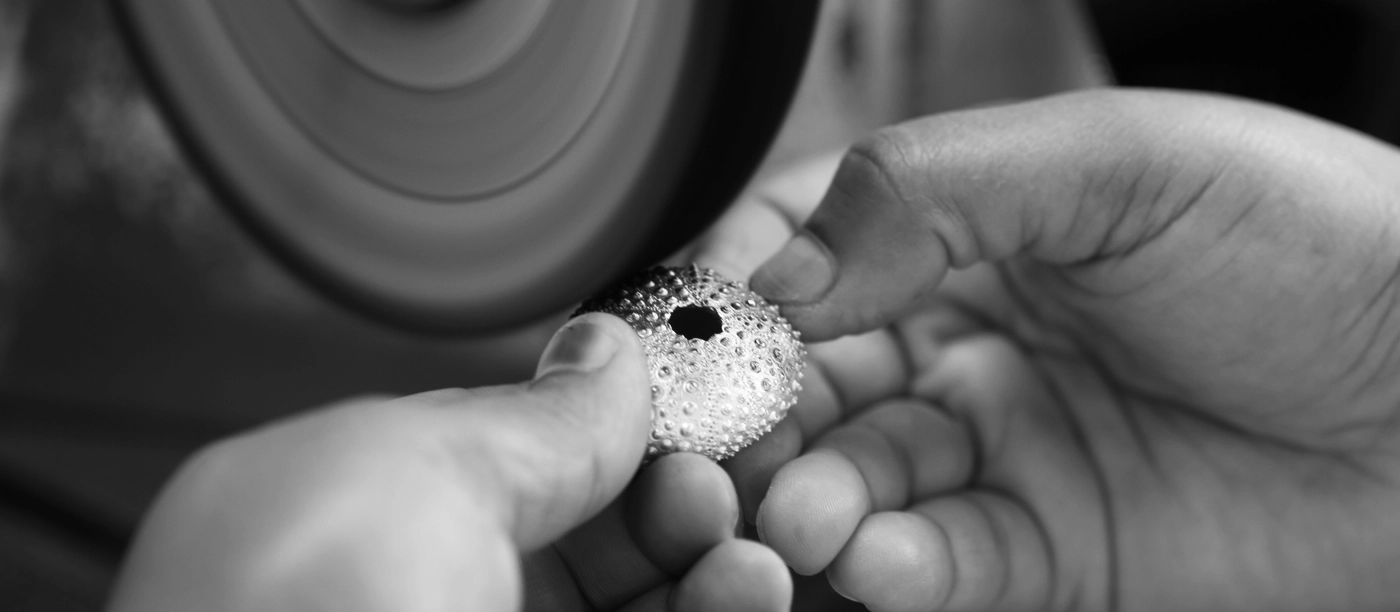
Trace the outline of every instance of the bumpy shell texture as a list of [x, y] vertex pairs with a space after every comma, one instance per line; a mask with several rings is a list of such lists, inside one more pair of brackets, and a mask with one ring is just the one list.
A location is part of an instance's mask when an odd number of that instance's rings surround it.
[[796, 401], [807, 353], [796, 332], [775, 307], [740, 283], [726, 279], [711, 270], [692, 266], [684, 268], [652, 268], [584, 302], [574, 316], [589, 312], [606, 312], [623, 318], [637, 331], [648, 356], [653, 404], [652, 424], [648, 452], [649, 456], [679, 451], [699, 452], [717, 461], [731, 456], [771, 430]]

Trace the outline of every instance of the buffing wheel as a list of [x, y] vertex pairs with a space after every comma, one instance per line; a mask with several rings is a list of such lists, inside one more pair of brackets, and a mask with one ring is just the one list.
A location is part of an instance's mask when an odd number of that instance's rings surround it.
[[618, 276], [659, 258], [701, 230], [742, 186], [776, 131], [801, 71], [817, 3], [767, 0], [116, 0], [149, 77], [191, 152], [241, 219], [285, 261], [344, 302], [397, 325], [433, 331], [483, 332], [519, 324], [567, 307]]

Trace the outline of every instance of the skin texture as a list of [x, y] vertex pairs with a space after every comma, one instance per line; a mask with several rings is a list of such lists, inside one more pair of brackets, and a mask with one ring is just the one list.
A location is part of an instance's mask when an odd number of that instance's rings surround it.
[[743, 508], [763, 539], [801, 574], [825, 571], [835, 590], [876, 610], [1379, 610], [1400, 607], [1400, 460], [1400, 284], [1400, 151], [1354, 132], [1281, 109], [1238, 100], [1167, 92], [1099, 90], [992, 108], [934, 116], [883, 130], [853, 147], [839, 162], [814, 162], [749, 195], [690, 255], [725, 274], [751, 276], [754, 289], [773, 300], [814, 345], [805, 391], [780, 429], [727, 463]]
[[[883, 131], [836, 159], [808, 163], [753, 190], [693, 248], [680, 255], [732, 277], [749, 277], [815, 343], [799, 403], [775, 431], [722, 466], [680, 455], [660, 459], [632, 481], [644, 444], [648, 396], [640, 346], [624, 323], [602, 315], [555, 337], [533, 383], [349, 403], [269, 426], [202, 452], [171, 484], [144, 525], [114, 598], [112, 610], [786, 609], [792, 592], [781, 563], [805, 574], [825, 572], [835, 590], [876, 610], [1382, 610], [1400, 606], [1400, 489], [1397, 485], [1397, 271], [1400, 267], [1400, 154], [1385, 145], [1317, 120], [1246, 102], [1162, 92], [1098, 91], [918, 120]], [[754, 524], [768, 548], [733, 537], [736, 515]]]
[[739, 511], [731, 481], [715, 463], [696, 455], [670, 455], [654, 462], [635, 479], [649, 429], [650, 398], [644, 353], [631, 327], [611, 315], [591, 314], [573, 319], [549, 343], [534, 381], [510, 386], [438, 391], [391, 400], [368, 398], [332, 406], [231, 439], [200, 452], [170, 483], [143, 524], [109, 607], [111, 611], [248, 610], [446, 611], [451, 610], [786, 610], [791, 598], [791, 581], [776, 553], [759, 544], [734, 538]]

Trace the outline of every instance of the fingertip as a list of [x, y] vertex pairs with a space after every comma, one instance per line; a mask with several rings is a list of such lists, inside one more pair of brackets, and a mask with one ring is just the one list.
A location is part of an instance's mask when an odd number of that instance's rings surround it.
[[680, 575], [714, 546], [733, 537], [739, 518], [738, 499], [728, 475], [710, 459], [691, 453], [676, 453], [662, 456], [640, 473], [628, 493], [627, 510], [630, 531], [638, 547], [653, 564], [672, 575]]
[[[645, 352], [635, 330], [626, 322], [613, 314], [602, 312], [588, 312], [571, 318], [558, 330], [543, 353], [537, 379], [545, 375], [546, 361], [551, 358], [551, 349], [561, 344], [569, 344], [569, 332], [588, 330], [597, 334], [597, 339], [611, 345], [613, 360], [621, 356], [624, 360], [645, 362]], [[610, 362], [600, 365], [614, 365]]]
[[538, 363], [535, 376], [536, 380], [548, 379], [552, 375], [558, 373], [588, 373], [605, 367], [617, 353], [621, 345], [620, 339], [608, 330], [606, 317], [580, 316], [570, 320], [557, 330], [543, 351]]
[[792, 601], [792, 581], [782, 560], [772, 549], [752, 541], [736, 539], [724, 542], [708, 552], [677, 585], [672, 595], [672, 609], [678, 612], [725, 612], [734, 611], [772, 612], [788, 611]]
[[801, 424], [790, 414], [759, 440], [722, 464], [732, 480], [737, 493], [745, 522], [753, 523], [757, 518], [758, 509], [766, 494], [774, 476], [781, 467], [798, 456], [802, 447]]
[[829, 378], [825, 367], [819, 363], [820, 357], [816, 350], [820, 345], [808, 344], [809, 356], [804, 369], [803, 384], [797, 395], [797, 402], [789, 413], [789, 419], [798, 423], [803, 440], [814, 438], [842, 419], [845, 408], [843, 403], [844, 399]]
[[593, 312], [574, 317], [556, 332], [541, 356], [535, 380], [528, 385], [528, 391], [537, 397], [538, 409], [518, 415], [524, 417], [554, 415], [562, 418], [552, 424], [567, 430], [592, 433], [592, 441], [603, 449], [618, 447], [617, 440], [630, 442], [622, 446], [630, 450], [643, 448], [650, 423], [651, 396], [646, 354], [636, 333], [628, 323], [609, 313]]
[[845, 457], [831, 451], [816, 451], [793, 460], [776, 473], [769, 490], [757, 513], [757, 527], [761, 540], [770, 546], [799, 574], [811, 575], [823, 570], [839, 552], [871, 506], [866, 484], [856, 467]]
[[784, 246], [753, 273], [750, 283], [752, 289], [772, 302], [782, 305], [804, 305], [816, 302], [826, 295], [836, 280], [836, 263], [828, 247], [816, 236], [804, 230], [792, 237]]
[[907, 450], [894, 444], [890, 436], [865, 423], [851, 422], [830, 431], [812, 445], [813, 449], [831, 450], [847, 458], [861, 473], [870, 497], [871, 511], [876, 512], [901, 508], [907, 503], [912, 492], [910, 487], [912, 469], [909, 463]]
[[752, 194], [747, 194], [734, 204], [705, 235], [694, 254], [693, 261], [699, 266], [709, 268], [730, 279], [748, 279], [761, 264], [772, 256], [782, 247], [793, 232], [792, 224], [768, 199]]
[[1054, 572], [1048, 541], [1028, 507], [1012, 497], [988, 491], [974, 490], [967, 493], [936, 498], [909, 508], [909, 513], [923, 518], [940, 529], [947, 538], [949, 552], [956, 564], [955, 583], [946, 606], [956, 609], [1044, 609], [1052, 597]]
[[911, 200], [906, 194], [923, 192], [926, 170], [921, 165], [923, 144], [900, 136], [906, 128], [897, 125], [856, 143], [844, 155], [829, 189], [800, 234], [753, 276], [755, 290], [783, 306], [783, 315], [810, 340], [820, 341], [879, 328], [904, 312], [909, 304], [939, 282], [949, 263], [941, 223], [933, 223], [924, 197]]
[[565, 566], [569, 580], [564, 588], [578, 590], [592, 609], [612, 610], [654, 588], [669, 583], [671, 576], [655, 565], [639, 547], [630, 530], [630, 521], [626, 514], [626, 501], [619, 498], [596, 516], [554, 541], [550, 548], [560, 556]]
[[935, 525], [922, 517], [902, 512], [881, 512], [865, 517], [850, 540], [827, 570], [827, 576], [834, 590], [848, 598], [862, 603], [875, 612], [913, 612], [940, 608], [951, 592], [954, 571], [947, 536]]
[[453, 431], [454, 444], [470, 455], [469, 467], [486, 474], [482, 481], [500, 491], [502, 521], [511, 525], [521, 547], [531, 548], [545, 544], [590, 518], [620, 494], [635, 473], [645, 452], [651, 412], [650, 384], [644, 349], [630, 325], [611, 314], [589, 313], [572, 318], [552, 339], [542, 355], [536, 379], [526, 384], [465, 391], [460, 403], [474, 408], [455, 412], [462, 421]]

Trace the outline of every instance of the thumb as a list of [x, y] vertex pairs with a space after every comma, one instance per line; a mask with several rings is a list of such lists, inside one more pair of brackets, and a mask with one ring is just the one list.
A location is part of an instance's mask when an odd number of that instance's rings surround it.
[[476, 455], [487, 473], [485, 497], [496, 501], [496, 511], [523, 552], [549, 543], [597, 513], [621, 492], [642, 461], [650, 424], [651, 399], [645, 352], [631, 327], [614, 316], [592, 312], [572, 319], [556, 333], [542, 354], [534, 381], [523, 385], [496, 389], [502, 394], [490, 401], [478, 401], [472, 415], [477, 424], [473, 445], [482, 450]]
[[854, 146], [847, 154], [823, 200], [803, 230], [752, 276], [752, 289], [783, 306], [785, 316], [812, 341], [873, 329], [903, 315], [937, 286], [948, 270], [1023, 254], [1049, 264], [1071, 264], [1127, 252], [1157, 234], [1194, 203], [1229, 186], [1227, 167], [1259, 157], [1237, 133], [1258, 120], [1259, 108], [1202, 96], [1146, 92], [1098, 90], [1054, 97], [1021, 104], [932, 116], [889, 128]]
[[622, 490], [643, 456], [649, 424], [650, 398], [644, 351], [630, 326], [613, 316], [592, 314], [576, 318], [558, 332], [543, 354], [536, 379], [527, 384], [437, 391], [386, 401], [361, 401], [316, 411], [226, 440], [199, 453], [165, 489], [144, 523], [114, 595], [112, 610], [238, 610], [297, 609], [388, 610], [513, 609], [519, 597], [518, 554], [543, 546], [594, 515]]

